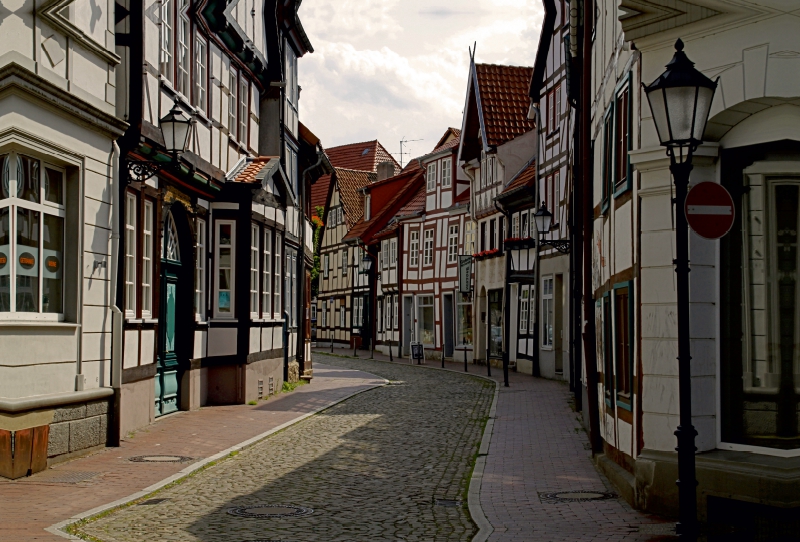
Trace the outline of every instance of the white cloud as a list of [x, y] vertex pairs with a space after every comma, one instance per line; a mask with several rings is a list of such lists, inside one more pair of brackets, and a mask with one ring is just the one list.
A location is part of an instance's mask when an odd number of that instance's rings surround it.
[[448, 126], [460, 127], [469, 65], [468, 47], [477, 41], [476, 61], [520, 65], [533, 65], [542, 16], [542, 7], [529, 0], [465, 0], [456, 4], [440, 0], [381, 0], [324, 2], [320, 0], [305, 0], [299, 15], [316, 52], [300, 59], [301, 118], [329, 147], [351, 142], [378, 139], [392, 152], [398, 152], [401, 137], [424, 140], [408, 144], [406, 149], [416, 156], [429, 151]]

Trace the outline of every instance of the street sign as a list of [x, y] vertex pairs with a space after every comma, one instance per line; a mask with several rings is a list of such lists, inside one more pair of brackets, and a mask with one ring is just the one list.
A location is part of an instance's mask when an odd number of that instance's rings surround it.
[[459, 285], [459, 292], [463, 294], [469, 294], [472, 290], [471, 283], [472, 261], [472, 255], [459, 255], [458, 277]]
[[722, 186], [714, 182], [700, 182], [689, 191], [685, 201], [685, 214], [689, 225], [695, 233], [706, 239], [713, 240], [721, 238], [730, 231], [735, 217], [734, 202], [728, 191]]

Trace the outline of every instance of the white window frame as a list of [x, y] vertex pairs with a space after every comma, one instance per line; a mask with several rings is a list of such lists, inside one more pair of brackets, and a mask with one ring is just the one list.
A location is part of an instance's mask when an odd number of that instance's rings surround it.
[[412, 230], [410, 233], [410, 248], [409, 267], [419, 267], [419, 230]]
[[392, 268], [396, 267], [397, 257], [397, 239], [392, 237], [389, 241], [390, 250], [389, 248], [390, 267]]
[[371, 196], [370, 194], [366, 194], [364, 200], [364, 220], [367, 221], [371, 220]]
[[259, 263], [261, 258], [259, 243], [260, 232], [258, 224], [251, 223], [250, 263], [250, 283], [249, 287], [250, 295], [250, 314], [251, 318], [255, 319], [259, 317], [259, 293], [260, 271], [260, 267]]
[[433, 251], [434, 231], [432, 228], [424, 229], [423, 259], [423, 267], [425, 267], [433, 265]]
[[250, 87], [249, 82], [241, 73], [239, 79], [238, 104], [238, 130], [237, 134], [239, 142], [245, 145], [249, 145], [249, 109]]
[[187, 12], [189, 5], [188, 0], [182, 0], [182, 4], [178, 10], [176, 29], [177, 31], [176, 41], [177, 51], [176, 65], [177, 69], [177, 80], [175, 81], [176, 91], [188, 98], [190, 96], [191, 84], [190, 76], [191, 68], [191, 58], [190, 53], [192, 33], [190, 21]]
[[144, 200], [144, 215], [142, 227], [142, 266], [141, 289], [141, 318], [152, 318], [153, 286], [153, 250], [154, 242], [153, 227], [155, 220], [155, 210], [153, 202], [149, 200]]
[[[235, 292], [236, 236], [236, 224], [234, 220], [215, 220], [214, 267], [214, 318], [235, 318]], [[230, 246], [231, 250], [230, 279], [229, 289], [220, 289], [219, 285], [221, 237], [220, 230], [223, 225], [231, 225], [231, 242]], [[224, 312], [220, 311], [219, 299], [221, 291], [229, 291], [229, 296], [230, 308], [229, 312]]]
[[381, 263], [381, 268], [386, 270], [389, 266], [389, 240], [384, 240], [380, 243], [382, 244], [381, 257], [382, 262]]
[[340, 304], [340, 319], [339, 324], [341, 329], [345, 329], [346, 327], [346, 304]]
[[[137, 249], [136, 245], [137, 233], [136, 229], [137, 221], [137, 198], [133, 193], [127, 192], [126, 197], [125, 228], [125, 289], [124, 296], [125, 316], [128, 318], [136, 318], [136, 271]], [[12, 295], [12, 304], [15, 297]], [[17, 229], [12, 229], [13, 233]]]
[[262, 267], [261, 271], [262, 283], [261, 297], [262, 301], [261, 306], [261, 318], [267, 319], [272, 317], [271, 294], [271, 282], [272, 278], [271, 274], [272, 260], [272, 230], [264, 227], [262, 241]]
[[327, 326], [327, 315], [328, 317], [327, 301], [323, 300], [322, 303], [321, 318], [321, 322], [320, 327], [326, 328]]
[[521, 290], [520, 301], [520, 320], [519, 318], [520, 326], [519, 331], [522, 333], [528, 333], [529, 298], [530, 292], [529, 287], [523, 286]]
[[276, 233], [274, 249], [275, 259], [275, 266], [273, 271], [274, 277], [274, 294], [273, 305], [274, 317], [277, 319], [283, 319], [281, 300], [282, 292], [282, 285], [281, 278], [282, 274], [281, 270], [282, 262], [281, 254], [282, 250], [282, 236], [280, 233]]
[[541, 345], [543, 349], [553, 349], [553, 336], [547, 332], [553, 330], [554, 322], [550, 322], [550, 314], [553, 313], [554, 307], [553, 293], [554, 277], [553, 275], [542, 277], [541, 299], [542, 305], [541, 309], [542, 325], [541, 329], [542, 337]]
[[162, 0], [160, 11], [160, 60], [159, 72], [171, 85], [174, 81], [174, 59], [173, 54], [174, 32], [174, 21], [173, 0]]
[[327, 253], [323, 255], [323, 278], [328, 278], [329, 276], [329, 271], [330, 255]]
[[343, 248], [341, 252], [341, 264], [342, 274], [343, 276], [347, 275], [348, 271], [348, 263], [349, 265], [348, 256], [348, 252], [349, 252], [347, 248]]
[[520, 216], [519, 214], [515, 214], [512, 218], [512, 235], [510, 235], [514, 238], [519, 237], [519, 236], [520, 228], [519, 230], [520, 222]]
[[397, 295], [392, 295], [392, 309], [393, 319], [392, 326], [393, 330], [398, 330], [398, 317], [399, 319], [398, 313], [399, 299]]
[[238, 109], [238, 76], [235, 68], [231, 67], [229, 73], [229, 77], [228, 94], [229, 98], [228, 103], [228, 130], [230, 138], [236, 140], [238, 123], [237, 119]]
[[384, 301], [384, 307], [383, 305], [384, 313], [383, 317], [384, 325], [384, 330], [388, 332], [391, 328], [391, 319], [392, 309], [391, 302], [392, 296], [387, 296]]
[[193, 72], [194, 84], [193, 105], [205, 116], [207, 112], [207, 82], [208, 84], [207, 56], [208, 46], [206, 40], [199, 35], [195, 36], [194, 69], [194, 74]]
[[452, 166], [451, 168], [452, 160], [450, 157], [448, 157], [442, 160], [441, 175], [441, 185], [443, 188], [447, 188], [451, 187], [452, 183]]
[[465, 244], [464, 248], [467, 255], [471, 255], [476, 252], [475, 247], [475, 222], [471, 220], [467, 219], [465, 222]]
[[448, 233], [448, 263], [456, 263], [458, 258], [458, 242], [459, 228], [458, 224], [453, 224], [449, 226]]
[[435, 190], [436, 186], [437, 174], [437, 162], [435, 161], [428, 164], [427, 167], [426, 186], [427, 192], [431, 192]]
[[196, 252], [195, 273], [195, 317], [197, 321], [204, 321], [206, 315], [205, 306], [206, 298], [205, 294], [206, 276], [206, 222], [202, 219], [197, 219], [197, 226], [195, 248]]

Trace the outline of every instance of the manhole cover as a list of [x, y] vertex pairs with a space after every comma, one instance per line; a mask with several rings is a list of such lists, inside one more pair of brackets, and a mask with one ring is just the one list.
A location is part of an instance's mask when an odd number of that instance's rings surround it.
[[155, 505], [160, 504], [164, 502], [170, 500], [167, 498], [154, 498], [156, 499], [151, 499], [143, 501], [137, 504], [140, 506]]
[[608, 493], [593, 491], [578, 490], [574, 491], [548, 492], [540, 492], [539, 495], [541, 502], [546, 503], [577, 502], [614, 499], [618, 496], [612, 493]]
[[63, 483], [74, 484], [87, 481], [99, 475], [99, 472], [92, 472], [57, 470], [46, 470], [24, 479], [23, 481], [49, 483]]
[[168, 455], [147, 455], [143, 456], [136, 456], [128, 458], [129, 461], [134, 462], [142, 462], [165, 463], [176, 463], [192, 461], [194, 459], [186, 456]]
[[461, 505], [461, 501], [457, 500], [440, 499], [436, 499], [436, 505], [446, 507], [457, 507]]
[[313, 514], [313, 509], [287, 504], [256, 504], [251, 506], [237, 507], [228, 509], [227, 513], [235, 516], [249, 518], [266, 518], [297, 517]]

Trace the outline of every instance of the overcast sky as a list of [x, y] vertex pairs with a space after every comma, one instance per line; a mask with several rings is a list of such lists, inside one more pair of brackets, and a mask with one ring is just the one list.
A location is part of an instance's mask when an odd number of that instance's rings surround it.
[[318, 136], [326, 147], [377, 139], [392, 153], [398, 153], [401, 138], [420, 141], [407, 143], [406, 149], [414, 157], [429, 152], [448, 126], [461, 127], [469, 63], [468, 47], [477, 42], [476, 62], [533, 66], [543, 14], [542, 2], [533, 0], [304, 0], [298, 14], [316, 52], [300, 59], [299, 69], [301, 120]]

